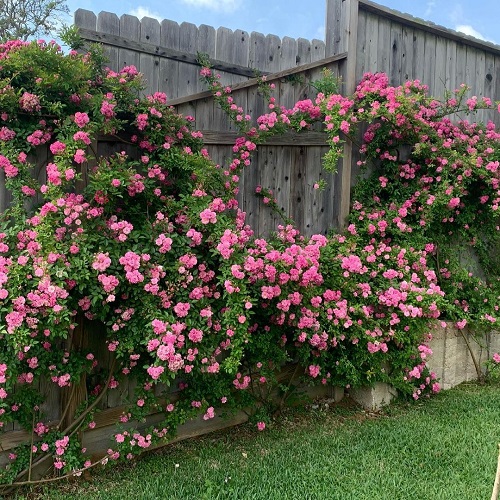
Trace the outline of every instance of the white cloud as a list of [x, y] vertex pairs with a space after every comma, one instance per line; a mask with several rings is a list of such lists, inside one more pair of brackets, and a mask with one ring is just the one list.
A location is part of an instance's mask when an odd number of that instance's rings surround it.
[[133, 9], [129, 12], [129, 14], [137, 17], [137, 18], [142, 19], [143, 17], [147, 17], [151, 18], [156, 19], [160, 22], [165, 18], [160, 15], [160, 14], [150, 11], [147, 7], [139, 6], [137, 8]]
[[241, 4], [241, 0], [180, 0], [184, 3], [196, 7], [200, 7], [218, 11], [228, 12], [232, 12], [236, 10]]
[[479, 32], [469, 25], [457, 25], [455, 29], [455, 30], [465, 34], [482, 40], [486, 40], [486, 38]]
[[325, 35], [326, 35], [325, 31], [325, 27], [326, 26], [322, 25], [318, 27], [314, 36], [315, 39], [321, 40], [325, 41]]
[[463, 9], [461, 4], [455, 4], [450, 12], [448, 16], [450, 20], [453, 25], [458, 25], [462, 23], [464, 19]]
[[436, 6], [436, 2], [433, 0], [427, 1], [426, 10], [424, 14], [424, 17], [427, 18], [431, 15], [433, 11], [435, 6]]

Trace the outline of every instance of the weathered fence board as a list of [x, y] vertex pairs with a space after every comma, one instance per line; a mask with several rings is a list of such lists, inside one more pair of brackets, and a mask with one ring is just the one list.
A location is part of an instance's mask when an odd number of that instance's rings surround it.
[[[471, 88], [474, 95], [495, 98], [497, 75], [494, 70], [496, 61], [500, 60], [500, 47], [413, 17], [384, 7], [368, 0], [327, 0], [328, 12], [333, 13], [348, 9], [349, 4], [358, 3], [358, 17], [356, 81], [360, 79], [365, 71], [385, 72], [389, 75], [391, 84], [399, 85], [408, 79], [417, 79], [429, 86], [429, 93], [438, 99], [442, 99], [445, 91], [452, 91], [463, 82]], [[500, 117], [497, 113], [480, 111], [476, 119], [483, 121], [491, 120], [500, 126]], [[333, 15], [327, 14], [327, 39], [336, 22]]]
[[[116, 14], [108, 13], [101, 13], [97, 18], [96, 30], [99, 32], [112, 35], [120, 35], [120, 20]], [[104, 54], [109, 60], [112, 65], [112, 69], [116, 69], [115, 64], [118, 63], [119, 65], [119, 48], [114, 46], [104, 45]]]
[[[121, 37], [127, 38], [133, 40], [139, 40], [141, 28], [141, 24], [135, 16], [125, 14], [121, 16], [120, 21], [119, 33]], [[130, 66], [132, 65], [138, 67], [140, 64], [140, 54], [136, 51], [125, 48], [119, 49], [119, 66]]]

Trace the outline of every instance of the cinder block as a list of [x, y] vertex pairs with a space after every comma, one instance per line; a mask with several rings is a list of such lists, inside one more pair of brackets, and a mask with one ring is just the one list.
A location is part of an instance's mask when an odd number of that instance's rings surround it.
[[492, 356], [494, 352], [495, 353], [500, 353], [500, 331], [493, 331], [489, 333], [488, 332], [487, 338], [488, 342], [488, 347], [490, 352], [490, 356]]
[[433, 337], [429, 347], [433, 350], [433, 354], [427, 361], [427, 367], [436, 373], [443, 389], [449, 389], [463, 382], [477, 380], [478, 374], [469, 347], [481, 369], [484, 369], [484, 363], [495, 352], [500, 352], [500, 335], [496, 332], [486, 334], [482, 337], [474, 336], [466, 329], [463, 334], [467, 335], [468, 345], [462, 334], [453, 324], [449, 323], [446, 327], [438, 325], [432, 330]]
[[335, 402], [337, 402], [341, 401], [344, 397], [344, 388], [339, 386], [333, 386], [332, 389], [332, 396]]
[[390, 403], [393, 398], [397, 396], [397, 392], [394, 388], [387, 384], [378, 382], [372, 387], [365, 387], [351, 390], [350, 395], [355, 401], [366, 409], [371, 410], [377, 410]]
[[430, 343], [430, 347], [434, 353], [426, 359], [426, 363], [430, 371], [434, 372], [439, 380], [443, 381], [445, 376], [444, 364], [445, 360], [446, 346], [445, 342], [446, 340], [446, 331], [439, 323], [435, 323], [431, 332], [432, 334], [432, 340]]

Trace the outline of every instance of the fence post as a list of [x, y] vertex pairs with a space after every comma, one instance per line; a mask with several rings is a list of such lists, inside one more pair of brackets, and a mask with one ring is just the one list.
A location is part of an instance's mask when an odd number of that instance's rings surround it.
[[[346, 61], [340, 67], [340, 73], [342, 81], [342, 91], [346, 96], [354, 93], [356, 82], [356, 60], [359, 5], [358, 0], [326, 0], [326, 14], [325, 33], [326, 57], [344, 52], [348, 53]], [[335, 184], [334, 189], [336, 212], [335, 226], [340, 229], [344, 227], [349, 213], [350, 202], [351, 174], [353, 145], [351, 141], [347, 141], [344, 147], [343, 158], [338, 168], [338, 180]]]

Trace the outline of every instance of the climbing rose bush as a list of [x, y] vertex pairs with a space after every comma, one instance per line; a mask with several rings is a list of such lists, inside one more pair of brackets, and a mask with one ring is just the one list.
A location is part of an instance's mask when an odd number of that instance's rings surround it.
[[[173, 435], [178, 425], [197, 415], [207, 421], [223, 411], [254, 406], [259, 429], [265, 428], [277, 374], [285, 362], [293, 362], [307, 381], [354, 386], [385, 380], [416, 399], [439, 390], [438, 383], [426, 367], [433, 322], [439, 317], [495, 323], [499, 312], [494, 300], [484, 301], [498, 290], [468, 275], [456, 292], [456, 270], [441, 265], [441, 247], [433, 212], [426, 212], [426, 225], [413, 220], [430, 205], [411, 191], [411, 176], [401, 184], [401, 171], [407, 172], [394, 152], [398, 145], [420, 139], [410, 158], [432, 168], [450, 164], [446, 139], [456, 129], [442, 126], [442, 113], [457, 109], [458, 103], [434, 104], [417, 82], [395, 89], [380, 75], [367, 75], [353, 97], [319, 94], [316, 100], [301, 101], [288, 111], [269, 98], [270, 113], [252, 120], [208, 67], [201, 74], [241, 131], [230, 165], [215, 165], [204, 146], [202, 134], [193, 128], [193, 118], [178, 115], [161, 92], [141, 98], [141, 78], [135, 67], [104, 71], [98, 53], [64, 55], [55, 44], [10, 42], [0, 46], [0, 166], [13, 201], [2, 215], [0, 238], [0, 427], [16, 422], [31, 432], [34, 438], [11, 452], [9, 465], [1, 475], [3, 483], [19, 483], [31, 466], [51, 462], [58, 475], [77, 474], [91, 465], [80, 440], [82, 431], [96, 427], [97, 414], [108, 393], [133, 380], [135, 388], [118, 423], [106, 458], [128, 458]], [[376, 159], [387, 180], [372, 193], [372, 177], [360, 184], [347, 233], [304, 237], [288, 223], [267, 239], [255, 237], [237, 203], [238, 183], [242, 168], [251, 168], [251, 155], [268, 135], [309, 128], [316, 121], [324, 122], [331, 146], [325, 166], [334, 169], [345, 138], [362, 120], [371, 124], [363, 149], [368, 162]], [[477, 176], [485, 214], [476, 246], [491, 244], [498, 201], [498, 170], [495, 166], [495, 129], [489, 124], [476, 150], [489, 159]], [[462, 210], [469, 184], [452, 192], [443, 191], [437, 208], [455, 211], [447, 223], [456, 228], [456, 210], [479, 218], [478, 211]], [[60, 389], [70, 402], [62, 411], [61, 422], [49, 422], [43, 383]], [[150, 412], [163, 413], [163, 422], [144, 430], [130, 429], [130, 422], [141, 422]], [[97, 143], [115, 143], [103, 156]], [[432, 190], [438, 181], [424, 183], [419, 191]], [[464, 308], [464, 293], [475, 293]], [[437, 150], [424, 150], [431, 138]], [[78, 403], [74, 416], [69, 414], [74, 400]], [[397, 212], [401, 220], [388, 219]]]

